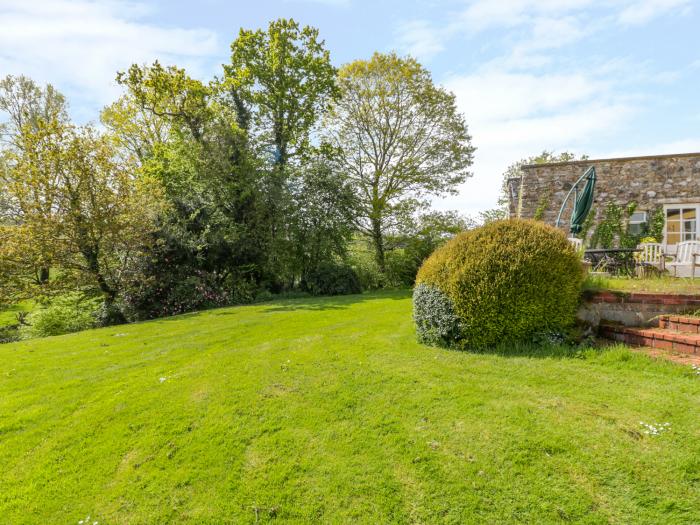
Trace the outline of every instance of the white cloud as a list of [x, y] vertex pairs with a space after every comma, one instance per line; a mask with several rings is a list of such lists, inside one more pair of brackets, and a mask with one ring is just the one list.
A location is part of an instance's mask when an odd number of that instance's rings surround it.
[[596, 156], [609, 158], [618, 157], [670, 154], [689, 153], [693, 153], [700, 152], [700, 136], [655, 144], [651, 147], [643, 147], [619, 149], [608, 150], [599, 152], [595, 152]]
[[117, 71], [125, 69], [132, 63], [144, 63], [158, 59], [165, 63], [175, 63], [188, 68], [192, 74], [210, 76], [206, 66], [219, 49], [216, 34], [206, 29], [165, 28], [146, 21], [146, 16], [152, 11], [143, 3], [113, 1], [63, 0], [2, 0], [0, 4], [0, 18], [4, 27], [0, 34], [0, 74], [25, 74], [41, 82], [51, 82], [67, 94], [70, 100], [80, 99], [81, 105], [75, 108], [78, 117], [95, 119], [94, 107], [112, 101], [120, 91], [114, 80]]
[[635, 0], [620, 12], [619, 21], [625, 25], [639, 25], [647, 23], [653, 19], [673, 11], [684, 11], [691, 8], [691, 0]]
[[497, 27], [514, 27], [530, 23], [534, 19], [543, 16], [548, 18], [587, 7], [595, 2], [591, 0], [501, 0], [497, 1], [489, 0], [473, 0], [462, 12], [455, 23], [467, 31], [474, 32], [481, 31]]
[[495, 206], [500, 191], [501, 175], [510, 164], [522, 158], [537, 154], [544, 150], [587, 152], [578, 150], [595, 138], [611, 136], [636, 112], [631, 100], [615, 96], [615, 86], [595, 76], [576, 72], [555, 74], [515, 73], [506, 70], [484, 69], [470, 75], [455, 76], [446, 81], [446, 87], [455, 93], [459, 108], [465, 115], [477, 148], [473, 170], [475, 177], [466, 183], [461, 194], [434, 204], [442, 208], [457, 208], [474, 212]]
[[422, 61], [427, 61], [445, 48], [443, 42], [445, 35], [440, 35], [436, 29], [426, 22], [416, 20], [403, 23], [396, 29], [397, 41], [397, 47], [402, 51]]
[[[456, 207], [473, 212], [495, 206], [500, 189], [501, 175], [510, 164], [522, 158], [540, 153], [543, 149], [606, 156], [608, 151], [595, 151], [595, 145], [605, 144], [604, 136], [612, 140], [645, 106], [640, 103], [639, 86], [634, 87], [634, 82], [672, 83], [678, 79], [682, 72], [670, 71], [654, 71], [648, 63], [629, 65], [627, 58], [609, 57], [601, 65], [601, 58], [585, 57], [572, 67], [561, 50], [568, 46], [573, 46], [602, 31], [615, 31], [625, 26], [646, 24], [658, 17], [690, 9], [690, 0], [472, 0], [443, 27], [431, 27], [446, 48], [447, 40], [461, 37], [472, 42], [485, 37], [482, 33], [488, 31], [490, 49], [501, 49], [499, 56], [480, 66], [474, 73], [453, 75], [445, 80], [447, 88], [455, 92], [461, 110], [465, 113], [477, 149], [474, 168], [475, 178], [467, 182], [461, 194], [435, 203], [439, 207]], [[676, 151], [694, 147], [693, 138], [686, 143], [676, 143], [653, 151]], [[647, 73], [640, 78], [641, 68]]]

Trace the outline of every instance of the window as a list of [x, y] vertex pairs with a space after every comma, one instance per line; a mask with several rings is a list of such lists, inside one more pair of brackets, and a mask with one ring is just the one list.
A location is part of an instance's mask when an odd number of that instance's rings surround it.
[[628, 224], [628, 232], [633, 235], [641, 235], [644, 231], [647, 221], [647, 211], [640, 211], [639, 212], [635, 212], [629, 217]]
[[683, 205], [669, 205], [665, 206], [666, 219], [665, 224], [665, 244], [672, 245], [684, 241], [697, 240], [699, 210], [700, 205], [690, 204]]

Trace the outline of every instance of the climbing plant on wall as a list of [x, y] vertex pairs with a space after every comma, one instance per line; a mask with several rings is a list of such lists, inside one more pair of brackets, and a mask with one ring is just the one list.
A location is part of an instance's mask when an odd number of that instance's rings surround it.
[[[604, 210], [603, 217], [596, 228], [591, 238], [591, 246], [597, 248], [612, 248], [616, 246], [623, 248], [634, 248], [642, 237], [650, 235], [649, 229], [649, 225], [638, 234], [634, 234], [630, 232], [628, 221], [630, 217], [636, 210], [637, 204], [633, 202], [626, 206], [622, 206], [614, 203], [609, 203]], [[661, 224], [661, 233], [663, 230], [663, 221]], [[651, 222], [657, 227], [656, 223], [652, 220]]]

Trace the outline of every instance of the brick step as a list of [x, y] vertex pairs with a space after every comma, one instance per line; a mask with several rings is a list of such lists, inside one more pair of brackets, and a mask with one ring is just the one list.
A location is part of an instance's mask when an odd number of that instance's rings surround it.
[[700, 355], [700, 332], [695, 334], [673, 330], [665, 328], [636, 328], [610, 324], [600, 324], [600, 335], [632, 346], [641, 346], [655, 348], [677, 352], [685, 354], [691, 354]]
[[659, 317], [659, 327], [665, 329], [687, 333], [697, 334], [700, 333], [700, 318], [696, 317], [669, 315], [663, 315]]

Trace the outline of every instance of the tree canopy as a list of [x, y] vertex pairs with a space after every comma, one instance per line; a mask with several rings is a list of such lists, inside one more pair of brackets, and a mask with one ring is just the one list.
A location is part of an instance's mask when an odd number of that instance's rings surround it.
[[360, 227], [372, 237], [378, 264], [383, 269], [385, 265], [384, 238], [386, 233], [400, 224], [401, 220], [427, 204], [427, 197], [456, 193], [458, 186], [468, 178], [474, 150], [464, 117], [457, 111], [454, 95], [434, 84], [428, 71], [412, 58], [402, 58], [394, 54], [374, 54], [370, 60], [358, 60], [341, 68], [338, 77], [340, 96], [327, 117], [324, 137], [336, 150], [346, 175], [355, 185], [361, 201]]

